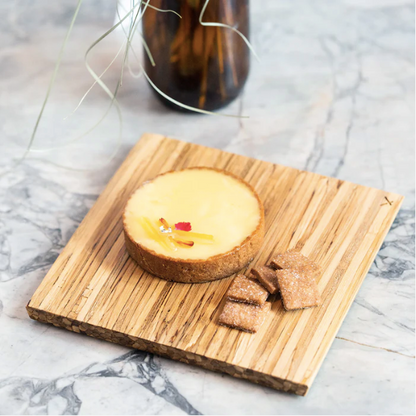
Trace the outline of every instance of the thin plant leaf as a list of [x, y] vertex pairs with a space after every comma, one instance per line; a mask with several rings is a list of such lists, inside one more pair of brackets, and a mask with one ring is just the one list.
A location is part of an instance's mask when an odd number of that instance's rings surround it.
[[[142, 42], [145, 51], [148, 56], [152, 66], [156, 65], [152, 54], [148, 45], [143, 36], [140, 32], [138, 32]], [[128, 69], [130, 74], [135, 78], [139, 78], [142, 75], [140, 71], [137, 75], [136, 75], [131, 67], [128, 56], [127, 59], [126, 65]], [[130, 48], [133, 54], [138, 61], [139, 61], [139, 59], [132, 45], [130, 45]], [[152, 8], [159, 11], [169, 12], [172, 10], [167, 10], [159, 9], [155, 7], [151, 7], [151, 9]], [[123, 26], [122, 27], [123, 31], [126, 36], [127, 37], [129, 36]], [[118, 9], [118, 7], [116, 11], [119, 19], [121, 19], [121, 17]], [[127, 10], [122, 6], [125, 12]], [[148, 6], [149, 7], [150, 7], [150, 3]]]
[[148, 7], [160, 12], [167, 13], [172, 13], [176, 15], [180, 18], [182, 19], [182, 16], [180, 14], [173, 10], [169, 9], [161, 9], [154, 6], [150, 4], [149, 3]]
[[[98, 126], [102, 122], [109, 112], [114, 104], [116, 108], [120, 122], [119, 137], [117, 141], [121, 143], [122, 120], [122, 116], [120, 107], [116, 98], [117, 93], [120, 86], [120, 81], [117, 85], [114, 94], [109, 90], [105, 84], [90, 66], [88, 62], [88, 58], [89, 54], [93, 48], [110, 34], [127, 19], [140, 4], [140, 3], [132, 8], [120, 21], [109, 29], [94, 42], [87, 50], [84, 57], [85, 64], [88, 71], [95, 81], [93, 86], [98, 83], [111, 99], [110, 105], [104, 114], [97, 123], [96, 123], [89, 129], [81, 135], [70, 141], [64, 144], [65, 145], [72, 143], [86, 136]], [[26, 157], [29, 151], [41, 152], [46, 151], [53, 150], [58, 147], [51, 147], [44, 149], [30, 149], [25, 153], [24, 157]], [[56, 77], [57, 70], [62, 59], [62, 54], [60, 54], [57, 63], [55, 67], [56, 73], [54, 71], [55, 79]], [[71, 23], [70, 30], [72, 30], [73, 24], [79, 9], [79, 7], [75, 11], [74, 17]], [[45, 102], [40, 115], [38, 118], [39, 121], [47, 102]], [[63, 45], [65, 48], [68, 37], [68, 33]], [[51, 84], [48, 91], [47, 96], [48, 99], [51, 88]], [[83, 0], [79, 0], [80, 4]], [[76, 107], [78, 108], [80, 104]], [[85, 99], [84, 95], [83, 99]]]
[[235, 32], [241, 37], [258, 61], [260, 61], [260, 60], [257, 54], [249, 41], [244, 34], [234, 27], [226, 24], [221, 23], [209, 22], [203, 22], [203, 16], [205, 12], [210, 0], [205, 0], [205, 2], [202, 9], [199, 17], [199, 21], [201, 25], [209, 27], [215, 27], [226, 28], [231, 30]]
[[120, 106], [116, 98], [118, 92], [121, 85], [121, 77], [119, 80], [113, 94], [106, 85], [95, 72], [91, 67], [88, 62], [88, 57], [93, 48], [115, 30], [119, 26], [133, 13], [134, 9], [140, 6], [141, 2], [132, 6], [132, 8], [118, 23], [114, 25], [95, 41], [86, 51], [84, 59], [85, 65], [88, 71], [95, 81], [107, 94], [111, 99], [110, 105], [107, 110], [98, 122], [94, 125], [86, 132], [77, 139], [84, 137], [97, 127], [102, 122], [109, 112], [114, 104], [116, 109], [120, 123], [119, 134], [117, 142], [121, 144], [122, 127], [123, 125], [122, 114]]
[[[151, 0], [147, 0], [142, 11], [141, 12], [141, 7], [138, 10], [136, 14], [135, 19], [133, 23], [133, 28], [130, 29], [129, 35], [127, 38], [127, 43], [126, 47], [125, 54], [121, 70], [120, 85], [122, 85], [125, 64], [126, 64], [129, 51], [131, 44], [132, 39], [137, 29], [138, 25], [141, 21], [144, 14]], [[144, 1], [140, 2], [140, 6], [145, 2], [142, 2]]]
[[[99, 76], [100, 80], [101, 79], [113, 64], [116, 60], [122, 51], [125, 46], [125, 42], [123, 42], [123, 43], [115, 56], [109, 64]], [[73, 111], [70, 115], [64, 118], [64, 120], [75, 113], [81, 105], [89, 93], [97, 83], [97, 81], [94, 81], [94, 82], [85, 93]]]
[[169, 101], [185, 109], [196, 112], [204, 114], [222, 116], [236, 118], [250, 118], [247, 116], [232, 115], [220, 113], [216, 113], [209, 111], [189, 106], [179, 102], [166, 94], [157, 87], [152, 81], [145, 71], [142, 65], [139, 66], [141, 66], [141, 70], [143, 74], [149, 83], [155, 90], [158, 93]]

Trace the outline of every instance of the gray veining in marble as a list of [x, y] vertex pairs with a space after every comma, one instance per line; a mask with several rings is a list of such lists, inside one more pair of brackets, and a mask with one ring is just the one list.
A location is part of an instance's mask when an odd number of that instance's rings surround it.
[[[11, 377], [0, 383], [0, 393], [4, 402], [3, 410], [13, 413], [17, 412], [25, 414], [79, 414], [83, 402], [82, 397], [86, 394], [91, 400], [92, 389], [88, 387], [94, 379], [108, 378], [116, 380], [110, 391], [113, 395], [118, 383], [127, 385], [130, 389], [135, 383], [143, 387], [151, 393], [146, 401], [146, 407], [142, 409], [145, 413], [180, 414], [200, 414], [175, 387], [166, 376], [152, 355], [138, 351], [133, 351], [109, 361], [100, 363], [93, 363], [74, 374], [70, 374], [51, 380], [28, 377]], [[97, 413], [97, 408], [90, 408], [88, 413]], [[93, 389], [100, 388], [94, 384]], [[109, 391], [104, 391], [107, 396]]]
[[[222, 113], [248, 115], [246, 119], [177, 114], [166, 109], [155, 98], [143, 79], [135, 79], [127, 74], [119, 97], [124, 119], [121, 144], [117, 144], [118, 119], [113, 111], [92, 133], [80, 138], [105, 112], [109, 99], [96, 87], [75, 114], [68, 117], [92, 82], [81, 60], [87, 47], [114, 22], [115, 3], [85, 0], [65, 55], [51, 99], [40, 126], [34, 149], [26, 160], [0, 179], [0, 414], [414, 414], [415, 385], [414, 188], [414, 2], [407, 0], [265, 0], [252, 3], [252, 41], [262, 61], [254, 63], [244, 94]], [[383, 189], [406, 195], [405, 202], [348, 314], [307, 398], [291, 396], [249, 383], [33, 322], [26, 315], [25, 304], [136, 140], [146, 130]], [[9, 169], [20, 159], [29, 138], [76, 2], [67, 0], [58, 2], [17, 0], [0, 3], [0, 169]], [[102, 71], [118, 50], [122, 33], [117, 31], [91, 54], [91, 66]], [[113, 87], [118, 79], [119, 65], [109, 69], [104, 80]]]

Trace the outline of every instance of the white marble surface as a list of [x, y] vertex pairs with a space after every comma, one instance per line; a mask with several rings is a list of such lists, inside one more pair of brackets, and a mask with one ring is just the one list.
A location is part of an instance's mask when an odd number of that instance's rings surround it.
[[[77, 114], [63, 121], [92, 82], [81, 61], [87, 46], [110, 26], [114, 18], [114, 2], [85, 1], [35, 143], [37, 149], [58, 146], [56, 150], [34, 153], [0, 180], [0, 414], [9, 414], [310, 414], [414, 414], [415, 363], [414, 214], [414, 3], [406, 0], [266, 0], [252, 2], [252, 40], [263, 62], [254, 63], [244, 95], [223, 112], [250, 115], [249, 120], [181, 114], [168, 111], [154, 98], [144, 80], [126, 75], [120, 97], [124, 120], [122, 142], [114, 159], [107, 161], [117, 146], [117, 119], [113, 113], [94, 132], [67, 146], [66, 142], [87, 130], [104, 112], [109, 102], [101, 91], [95, 88]], [[29, 320], [24, 307], [47, 271], [133, 144], [146, 131], [159, 133], [404, 194], [407, 198], [307, 397], [297, 397], [68, 332]], [[76, 1], [17, 1], [0, 2], [0, 168], [11, 168], [24, 152]], [[116, 33], [92, 56], [92, 66], [103, 69], [117, 51], [121, 35]], [[104, 79], [112, 86], [116, 82], [120, 69], [113, 67]], [[72, 167], [72, 171], [58, 167], [54, 163]]]

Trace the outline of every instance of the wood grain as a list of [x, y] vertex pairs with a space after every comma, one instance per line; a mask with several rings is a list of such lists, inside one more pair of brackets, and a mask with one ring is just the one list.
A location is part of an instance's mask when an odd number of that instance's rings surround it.
[[[278, 389], [302, 395], [306, 394], [402, 203], [402, 196], [307, 172], [168, 138], [159, 135], [145, 134], [132, 150], [51, 268], [27, 306], [30, 318], [70, 330], [224, 373]], [[248, 268], [267, 263], [274, 254], [292, 248], [298, 249], [322, 266], [324, 272], [318, 283], [323, 300], [322, 307], [285, 313], [280, 301], [273, 302], [272, 309], [258, 333], [253, 335], [219, 326], [217, 322], [223, 297], [232, 279], [228, 278], [210, 283], [192, 285], [168, 282], [144, 272], [127, 254], [123, 240], [122, 213], [129, 195], [143, 182], [163, 172], [193, 166], [208, 166], [227, 170], [243, 178], [255, 188], [265, 205], [266, 235], [262, 249]]]

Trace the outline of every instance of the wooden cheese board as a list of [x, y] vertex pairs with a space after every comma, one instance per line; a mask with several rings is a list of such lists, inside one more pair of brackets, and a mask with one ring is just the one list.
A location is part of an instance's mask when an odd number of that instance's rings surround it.
[[[401, 205], [403, 196], [319, 175], [153, 134], [145, 134], [133, 148], [53, 265], [27, 305], [29, 316], [33, 319], [87, 335], [225, 373], [277, 389], [303, 395], [307, 393], [354, 299]], [[320, 307], [285, 313], [279, 299], [273, 302], [272, 309], [258, 333], [250, 334], [219, 326], [217, 322], [224, 295], [233, 277], [208, 283], [190, 285], [164, 281], [142, 270], [127, 254], [123, 238], [122, 213], [129, 195], [143, 182], [163, 172], [192, 166], [206, 166], [224, 169], [243, 178], [255, 188], [263, 202], [265, 210], [266, 234], [262, 249], [244, 272], [258, 264], [266, 264], [274, 254], [294, 247], [322, 266], [324, 272], [317, 283], [324, 302]]]

